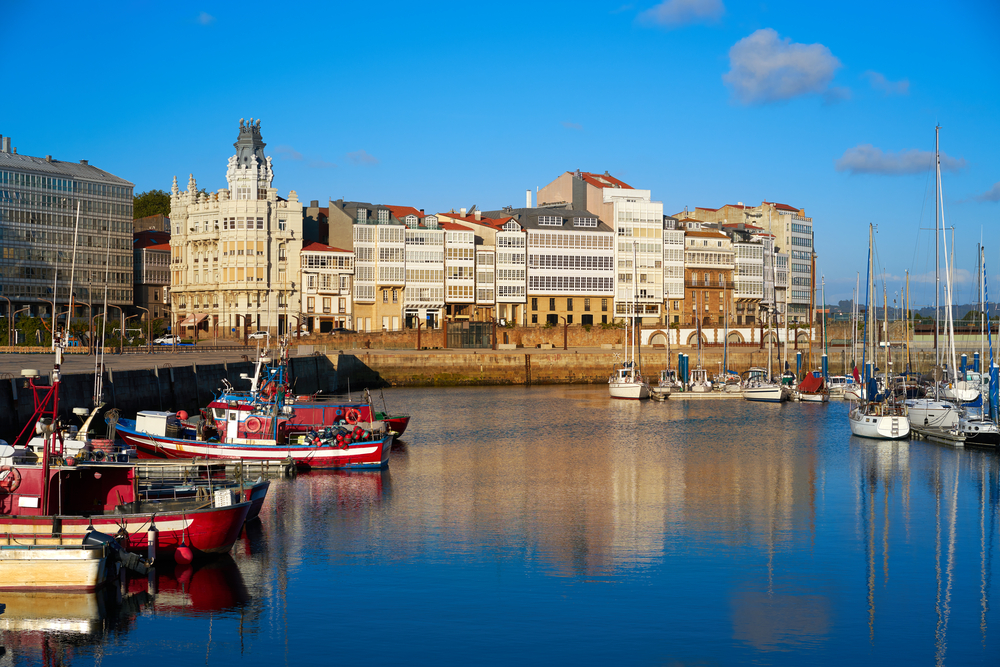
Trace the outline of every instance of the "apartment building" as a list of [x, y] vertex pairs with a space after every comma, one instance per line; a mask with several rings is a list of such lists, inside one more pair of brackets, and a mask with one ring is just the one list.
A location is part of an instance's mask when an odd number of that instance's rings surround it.
[[683, 300], [685, 294], [684, 251], [684, 229], [676, 217], [664, 216], [663, 221], [663, 230], [664, 324], [680, 323], [679, 307], [674, 308], [673, 317], [670, 313], [670, 305], [674, 302], [679, 302]]
[[445, 313], [445, 230], [439, 227], [436, 216], [426, 216], [421, 224], [417, 215], [404, 215], [405, 225], [405, 246], [406, 280], [403, 308], [405, 328], [424, 327], [428, 329], [439, 329]]
[[122, 307], [133, 303], [133, 256], [132, 183], [89, 164], [87, 160], [69, 162], [47, 157], [34, 157], [20, 154], [11, 145], [11, 137], [0, 137], [0, 237], [3, 248], [0, 259], [0, 307], [5, 315], [23, 311], [33, 316], [52, 313], [56, 305], [64, 313], [70, 302], [70, 278], [73, 271], [74, 316], [92, 316], [82, 307], [103, 304], [106, 287], [108, 303]]
[[734, 288], [733, 275], [735, 268], [735, 253], [732, 241], [728, 235], [715, 229], [687, 230], [685, 236], [685, 276], [686, 292], [682, 310], [687, 316], [680, 321], [688, 325], [699, 325], [703, 328], [723, 328], [730, 314]]
[[154, 225], [150, 228], [135, 232], [133, 244], [134, 289], [134, 305], [144, 320], [150, 317], [156, 319], [168, 316], [170, 284], [171, 251], [169, 242], [170, 236], [168, 232], [153, 230], [158, 226]]
[[302, 287], [302, 309], [300, 326], [303, 330], [319, 333], [327, 333], [336, 328], [353, 328], [353, 315], [352, 282], [354, 271], [354, 253], [349, 250], [336, 248], [316, 242], [308, 242], [303, 246], [300, 261], [301, 270], [300, 283]]
[[615, 264], [617, 269], [614, 299], [614, 316], [624, 317], [633, 312], [647, 324], [658, 324], [664, 304], [663, 235], [664, 223], [662, 202], [652, 201], [650, 191], [635, 189], [606, 172], [602, 174], [578, 171], [565, 173], [539, 191], [538, 198], [539, 206], [569, 206], [577, 210], [586, 210], [612, 225], [617, 236]]
[[759, 227], [774, 237], [776, 246], [789, 255], [789, 265], [788, 322], [793, 323], [809, 323], [809, 314], [813, 296], [815, 253], [813, 219], [805, 215], [805, 210], [775, 202], [763, 201], [759, 206], [753, 207], [742, 204], [727, 205], [717, 209], [697, 207], [693, 216], [706, 222], [725, 223], [745, 222]]

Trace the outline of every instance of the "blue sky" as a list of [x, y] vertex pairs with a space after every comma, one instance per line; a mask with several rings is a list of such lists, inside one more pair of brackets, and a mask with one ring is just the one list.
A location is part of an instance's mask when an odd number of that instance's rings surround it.
[[815, 220], [819, 273], [826, 276], [828, 302], [850, 297], [858, 270], [865, 274], [867, 223], [878, 224], [878, 254], [891, 299], [909, 269], [914, 301], [933, 303], [933, 235], [934, 187], [931, 157], [935, 124], [941, 124], [946, 220], [956, 228], [957, 302], [975, 298], [975, 243], [984, 238], [994, 294], [1000, 294], [1000, 38], [1000, 6], [995, 2], [822, 3], [692, 0], [547, 3], [107, 3], [98, 11], [84, 3], [40, 3], [8, 0], [0, 10], [6, 30], [0, 53], [10, 66], [0, 129], [22, 153], [90, 162], [135, 183], [137, 191], [168, 187], [193, 172], [201, 188], [221, 189], [240, 118], [260, 118], [281, 195], [294, 188], [305, 201], [340, 197], [443, 211], [475, 204], [486, 209], [524, 202], [524, 190], [544, 186], [565, 170], [608, 171], [637, 188], [649, 189], [670, 214], [690, 207], [770, 200], [802, 207]]

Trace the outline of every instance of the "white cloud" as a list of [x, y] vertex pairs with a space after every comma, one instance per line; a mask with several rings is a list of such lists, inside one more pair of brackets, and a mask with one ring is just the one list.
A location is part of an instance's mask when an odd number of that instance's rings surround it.
[[357, 151], [346, 154], [346, 156], [351, 163], [358, 165], [371, 165], [378, 164], [379, 160], [362, 149]]
[[206, 26], [211, 24], [215, 22], [215, 17], [211, 15], [203, 11], [199, 13], [196, 22], [202, 25]]
[[665, 0], [659, 4], [641, 13], [638, 18], [641, 22], [652, 23], [672, 28], [697, 23], [708, 23], [717, 21], [726, 12], [722, 0]]
[[883, 74], [870, 70], [863, 73], [863, 76], [868, 79], [872, 88], [880, 91], [887, 95], [906, 95], [909, 91], [909, 81], [905, 78], [899, 81], [889, 81]]
[[[893, 152], [886, 152], [869, 144], [862, 144], [846, 150], [842, 157], [835, 162], [836, 171], [846, 171], [852, 174], [868, 174], [899, 175], [921, 173], [934, 168], [934, 152], [915, 149]], [[964, 158], [954, 158], [941, 153], [941, 167], [943, 171], [957, 171], [967, 166]]]
[[578, 131], [582, 131], [583, 128], [581, 124], [576, 123], [568, 121], [564, 121], [560, 123], [565, 128]]
[[847, 89], [831, 89], [830, 84], [836, 71], [841, 67], [840, 61], [822, 44], [801, 44], [791, 42], [790, 38], [781, 38], [774, 29], [761, 29], [742, 39], [730, 48], [729, 55], [731, 69], [723, 77], [724, 82], [732, 88], [735, 99], [744, 104], [762, 104], [780, 101], [807, 94], [827, 95], [827, 101], [842, 99]]
[[299, 161], [303, 159], [302, 154], [290, 146], [286, 145], [279, 145], [274, 151], [284, 159]]
[[993, 187], [984, 193], [975, 197], [975, 200], [981, 202], [1000, 202], [1000, 182], [997, 182]]

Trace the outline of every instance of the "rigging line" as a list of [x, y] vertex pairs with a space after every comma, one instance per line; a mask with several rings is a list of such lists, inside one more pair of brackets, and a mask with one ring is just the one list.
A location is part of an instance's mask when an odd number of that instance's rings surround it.
[[932, 230], [928, 228], [919, 227], [922, 223], [928, 197], [930, 176], [935, 170], [928, 170], [926, 175], [925, 188], [925, 194], [921, 202], [921, 211], [918, 220], [918, 233], [914, 238], [914, 250], [913, 257], [911, 261], [911, 273], [913, 273], [912, 269], [914, 268], [918, 247], [920, 234], [919, 231], [932, 231], [936, 232], [936, 229]]

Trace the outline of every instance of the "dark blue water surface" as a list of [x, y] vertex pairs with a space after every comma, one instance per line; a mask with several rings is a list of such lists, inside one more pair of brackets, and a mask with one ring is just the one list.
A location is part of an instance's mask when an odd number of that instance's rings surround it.
[[3, 664], [478, 664], [800, 665], [805, 664], [997, 664], [1000, 615], [993, 607], [992, 573], [998, 544], [998, 458], [994, 452], [954, 449], [930, 443], [865, 441], [850, 436], [845, 404], [749, 404], [739, 400], [671, 400], [664, 404], [610, 401], [605, 386], [391, 390], [388, 407], [414, 417], [383, 473], [316, 472], [274, 482], [261, 518], [226, 558], [199, 569], [160, 572], [155, 595], [139, 580], [124, 595], [11, 598], [0, 622]]

